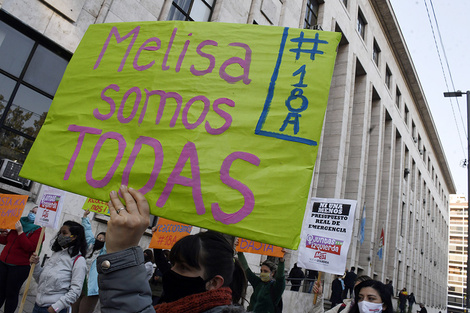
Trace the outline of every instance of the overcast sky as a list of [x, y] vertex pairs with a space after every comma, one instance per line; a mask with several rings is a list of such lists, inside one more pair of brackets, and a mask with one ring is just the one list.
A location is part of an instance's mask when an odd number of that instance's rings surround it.
[[[470, 0], [453, 0], [449, 1], [439, 0], [390, 0], [392, 4], [421, 83], [444, 149], [446, 154], [447, 161], [452, 173], [457, 193], [467, 195], [467, 169], [460, 166], [461, 161], [467, 158], [467, 142], [466, 109], [467, 103], [466, 96], [459, 98], [443, 98], [443, 92], [457, 90], [465, 91], [470, 90], [470, 34]], [[447, 88], [435, 41], [436, 40], [447, 80]], [[437, 20], [444, 50], [442, 50], [438, 29], [434, 19], [434, 14]], [[432, 22], [432, 28], [429, 20], [426, 5]], [[453, 86], [448, 70], [448, 65], [453, 81]], [[435, 40], [433, 36], [434, 29]]]

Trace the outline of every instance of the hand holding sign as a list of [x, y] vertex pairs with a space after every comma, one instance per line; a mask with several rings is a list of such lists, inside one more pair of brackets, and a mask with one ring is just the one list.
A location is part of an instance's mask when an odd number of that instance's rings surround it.
[[150, 222], [149, 215], [149, 206], [147, 201], [143, 195], [138, 191], [121, 185], [120, 192], [127, 206], [123, 205], [116, 192], [114, 190], [109, 194], [111, 199], [108, 204], [110, 209], [110, 214], [111, 218], [108, 224], [106, 240], [107, 252], [110, 253], [120, 251], [138, 245], [139, 241]]
[[39, 263], [40, 259], [37, 253], [35, 251], [30, 257], [30, 264], [37, 264]]
[[281, 251], [283, 254], [281, 258], [280, 257], [280, 262], [285, 262], [285, 258], [287, 253], [288, 253], [286, 249], [284, 248], [282, 248]]
[[15, 228], [19, 236], [20, 235], [23, 233], [23, 227], [20, 221], [18, 220], [15, 224]]
[[323, 294], [322, 293], [322, 288], [321, 281], [319, 280], [317, 280], [314, 284], [312, 289], [314, 294], [319, 295]]

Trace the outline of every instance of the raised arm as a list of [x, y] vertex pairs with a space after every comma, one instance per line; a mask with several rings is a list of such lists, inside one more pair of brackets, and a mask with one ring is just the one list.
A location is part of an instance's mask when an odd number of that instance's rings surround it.
[[87, 244], [90, 245], [94, 244], [95, 240], [95, 238], [92, 230], [90, 221], [88, 217], [88, 216], [90, 212], [89, 210], [86, 210], [83, 215], [82, 220], [82, 226], [84, 227], [86, 240]]
[[248, 280], [253, 287], [256, 287], [261, 281], [261, 280], [257, 275], [253, 273], [248, 264], [243, 252], [238, 252], [238, 258], [244, 270]]
[[97, 268], [99, 275], [98, 281], [100, 290], [101, 313], [117, 312], [131, 312], [154, 313], [155, 311], [152, 305], [150, 286], [146, 280], [146, 274], [142, 249], [137, 245], [149, 224], [149, 209], [148, 202], [142, 194], [134, 189], [121, 186], [120, 191], [125, 203], [125, 207], [114, 190], [110, 194], [109, 210], [111, 218], [108, 223], [106, 243], [108, 253], [98, 257], [97, 262]]

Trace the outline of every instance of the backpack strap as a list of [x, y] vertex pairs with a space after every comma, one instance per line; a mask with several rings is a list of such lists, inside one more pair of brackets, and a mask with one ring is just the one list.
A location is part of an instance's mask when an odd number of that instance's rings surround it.
[[346, 308], [346, 304], [343, 302], [337, 312], [338, 313], [345, 309]]
[[73, 262], [72, 269], [78, 259], [83, 256], [79, 254], [79, 255], [76, 256]]

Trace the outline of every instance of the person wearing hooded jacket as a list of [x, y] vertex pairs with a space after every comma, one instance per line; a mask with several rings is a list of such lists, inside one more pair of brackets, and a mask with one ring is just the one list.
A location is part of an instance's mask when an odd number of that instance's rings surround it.
[[0, 257], [0, 309], [5, 303], [4, 310], [5, 313], [12, 313], [17, 309], [19, 292], [30, 271], [30, 265], [29, 258], [36, 249], [39, 239], [41, 231], [41, 227], [34, 224], [35, 217], [37, 212], [37, 206], [34, 206], [26, 217], [22, 217], [15, 225], [15, 230], [8, 231], [6, 230], [0, 230], [0, 244], [5, 245]]

